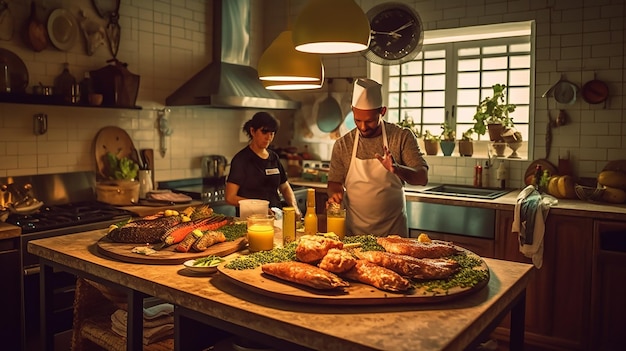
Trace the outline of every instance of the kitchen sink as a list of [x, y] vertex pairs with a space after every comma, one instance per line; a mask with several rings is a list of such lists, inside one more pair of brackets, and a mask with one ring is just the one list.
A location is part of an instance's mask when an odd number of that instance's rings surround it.
[[425, 188], [419, 192], [427, 194], [439, 195], [444, 196], [463, 197], [485, 199], [496, 199], [508, 193], [510, 191], [502, 189], [480, 188], [470, 187], [472, 186], [454, 185], [443, 184], [429, 188]]

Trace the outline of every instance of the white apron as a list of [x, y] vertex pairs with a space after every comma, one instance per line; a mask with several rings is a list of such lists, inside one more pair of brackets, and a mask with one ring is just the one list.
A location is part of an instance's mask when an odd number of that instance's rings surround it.
[[[346, 177], [345, 186], [344, 205], [347, 210], [346, 221], [347, 234], [357, 235], [370, 234], [381, 236], [392, 234], [408, 237], [408, 230], [405, 197], [402, 181], [394, 174], [388, 171], [376, 158], [363, 160], [356, 158], [360, 131], [356, 130], [350, 165]], [[385, 126], [383, 122], [382, 128], [383, 142], [384, 146], [388, 147]]]

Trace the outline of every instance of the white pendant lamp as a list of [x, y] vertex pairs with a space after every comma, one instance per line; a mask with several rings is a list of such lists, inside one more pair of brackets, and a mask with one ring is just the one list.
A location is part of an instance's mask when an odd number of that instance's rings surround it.
[[362, 51], [368, 48], [370, 37], [370, 26], [367, 16], [354, 0], [309, 0], [297, 18], [293, 30], [293, 40], [296, 50], [304, 52], [326, 54], [348, 53]]
[[324, 74], [324, 69], [320, 55], [311, 53], [300, 52], [295, 49], [293, 44], [291, 31], [283, 31], [272, 43], [266, 50], [259, 59], [258, 70], [259, 78], [263, 81], [278, 81], [297, 82], [299, 81], [312, 83], [321, 86]]

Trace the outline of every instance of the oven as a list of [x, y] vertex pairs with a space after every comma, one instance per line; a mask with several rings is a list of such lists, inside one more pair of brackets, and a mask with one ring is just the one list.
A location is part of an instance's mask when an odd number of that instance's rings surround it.
[[[18, 260], [14, 260], [11, 267], [3, 267], [16, 273], [18, 286], [8, 286], [12, 300], [2, 302], [14, 306], [19, 306], [19, 330], [21, 345], [16, 348], [26, 351], [41, 350], [40, 327], [40, 269], [38, 256], [27, 253], [28, 241], [105, 228], [111, 225], [137, 215], [135, 213], [90, 199], [80, 197], [83, 201], [45, 205], [44, 197], [51, 202], [55, 201], [43, 194], [37, 197], [44, 205], [33, 213], [24, 214], [11, 213], [5, 222], [20, 227], [23, 232], [15, 242]], [[72, 327], [74, 298], [76, 277], [70, 273], [54, 270], [52, 280], [54, 284], [52, 301], [53, 310], [52, 321], [48, 324], [55, 336], [55, 350], [69, 350]], [[70, 189], [73, 185], [59, 183], [56, 190]], [[11, 323], [18, 324], [14, 319]], [[84, 192], [93, 194], [93, 188], [90, 192]]]

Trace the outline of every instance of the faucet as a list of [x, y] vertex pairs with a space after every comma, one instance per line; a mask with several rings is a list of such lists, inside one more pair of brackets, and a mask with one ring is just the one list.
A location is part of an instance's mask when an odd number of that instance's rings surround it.
[[493, 166], [493, 162], [489, 148], [487, 150], [487, 155], [488, 157], [485, 163], [484, 169], [485, 168], [491, 168]]

